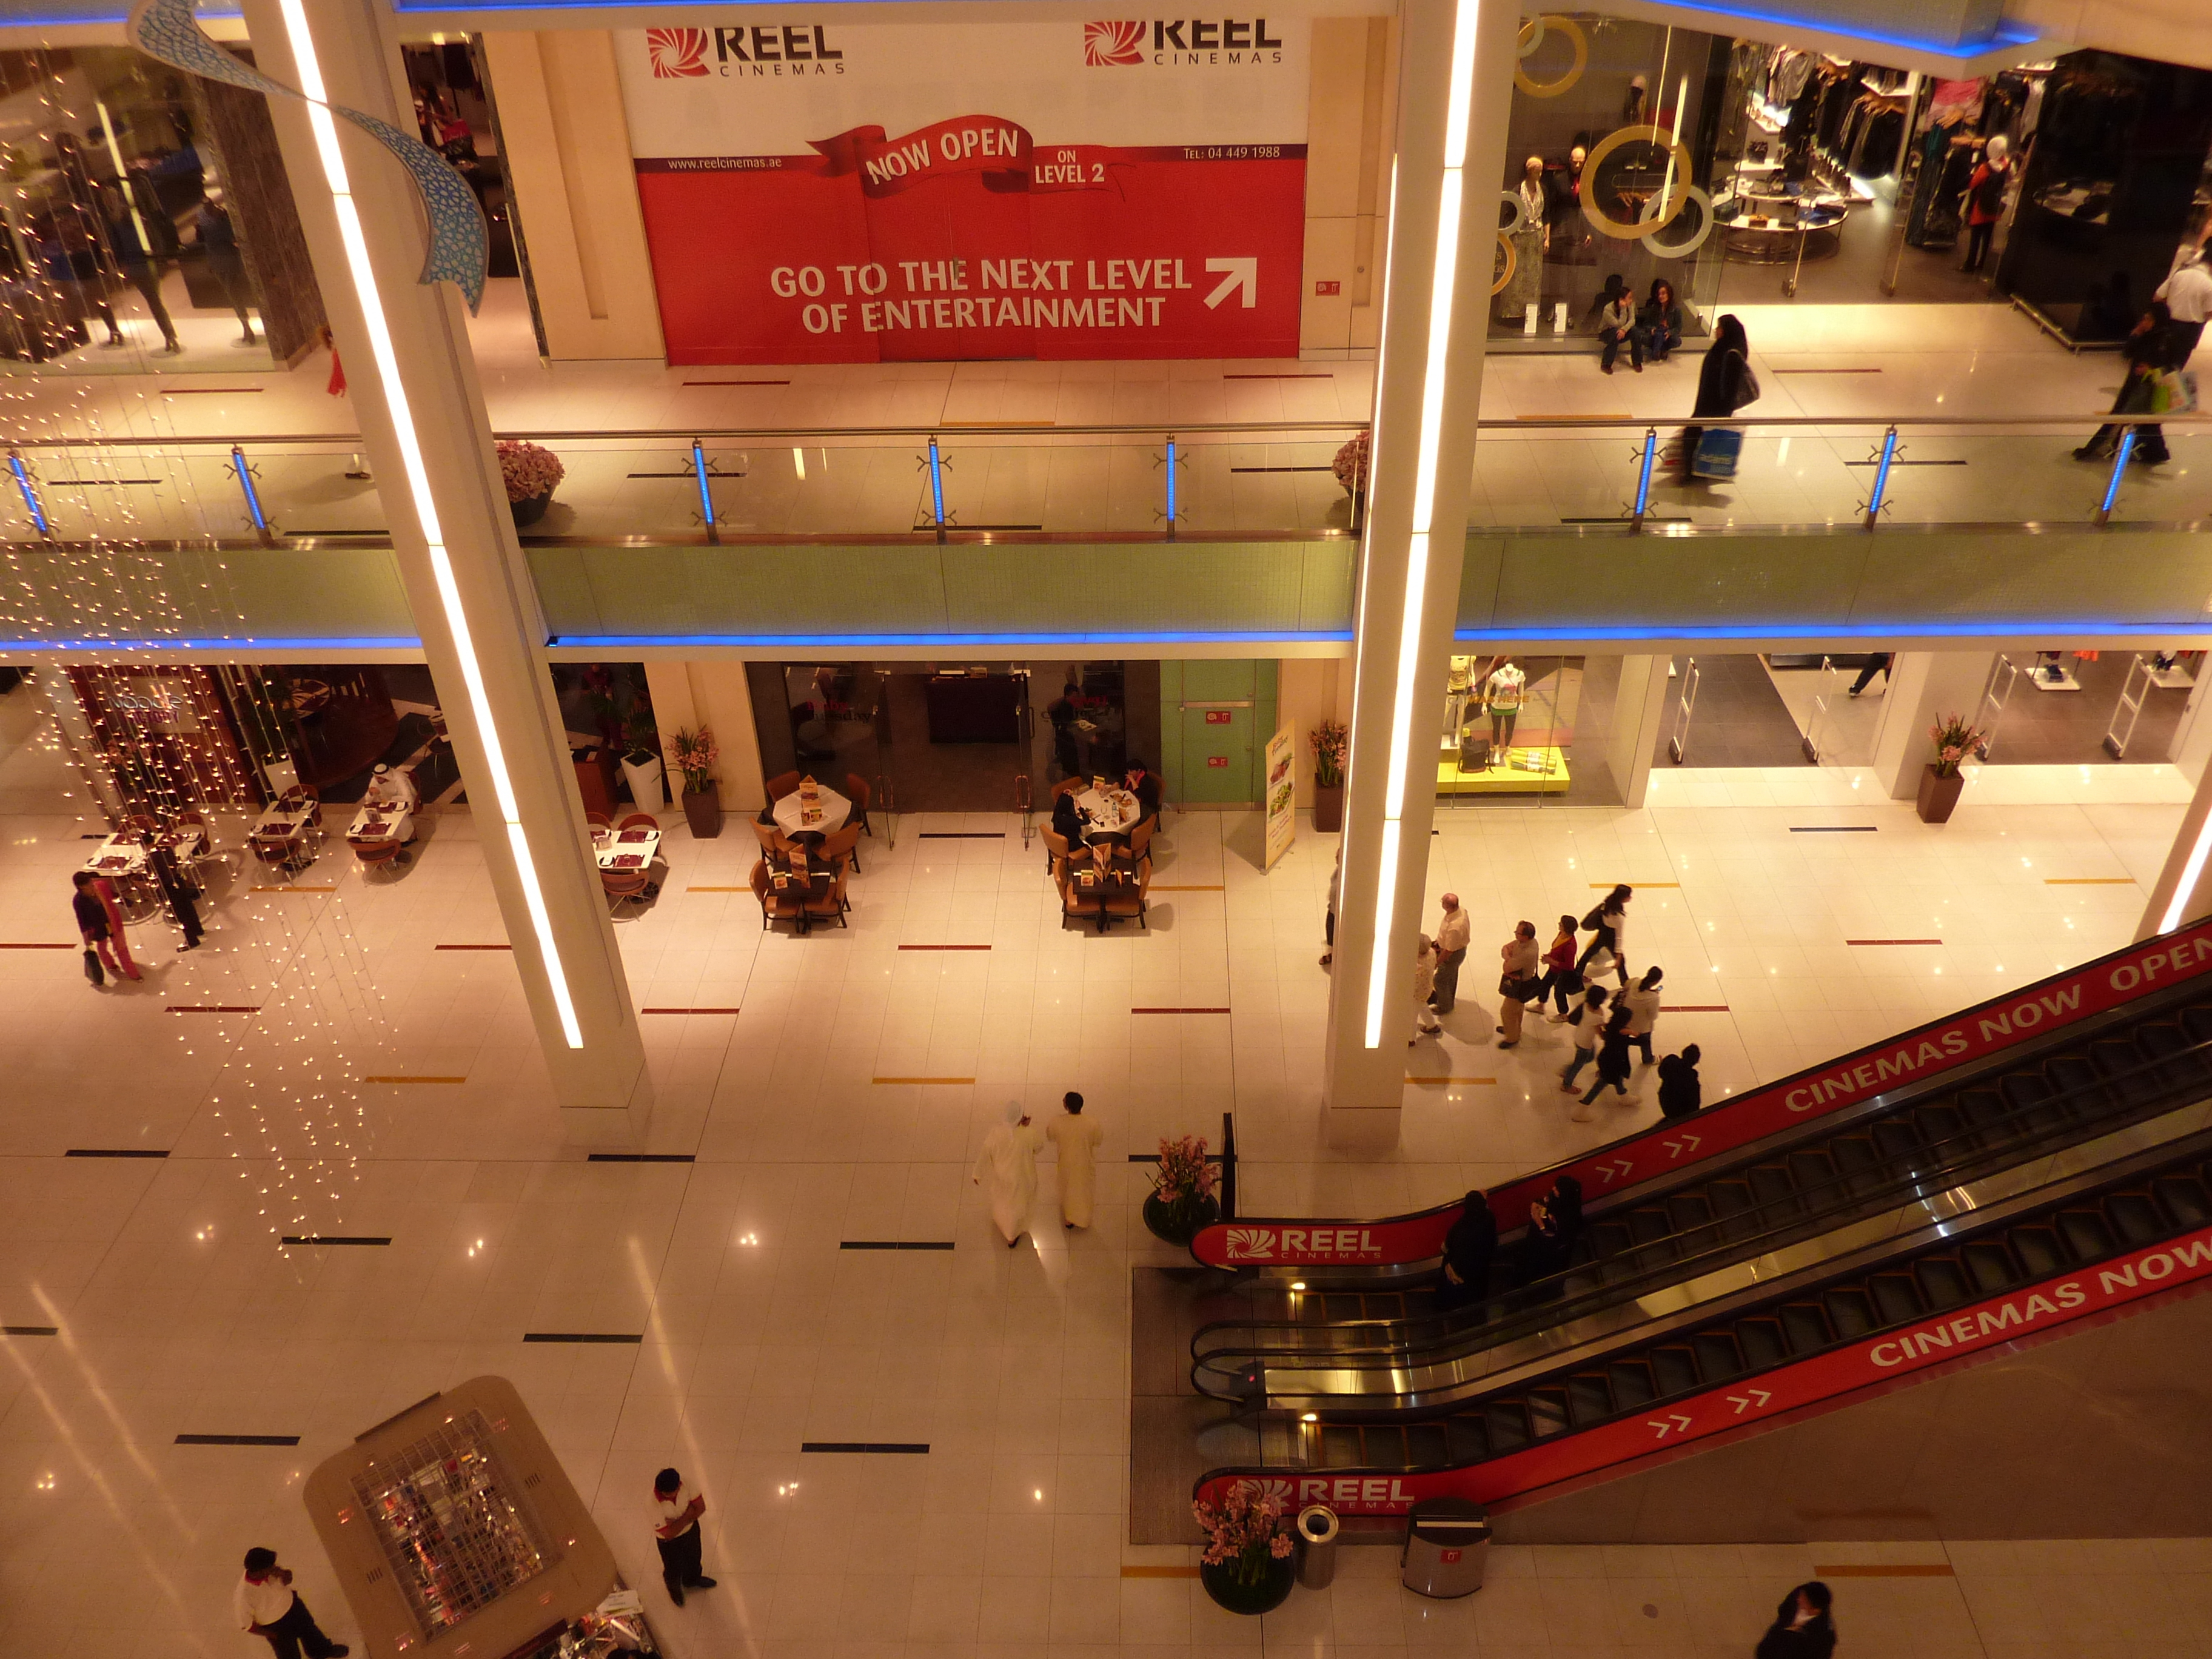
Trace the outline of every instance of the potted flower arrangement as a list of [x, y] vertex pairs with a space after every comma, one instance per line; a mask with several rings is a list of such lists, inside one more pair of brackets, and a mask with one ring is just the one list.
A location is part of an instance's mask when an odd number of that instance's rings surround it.
[[1147, 1228], [1156, 1236], [1170, 1243], [1188, 1246], [1197, 1233], [1218, 1218], [1218, 1205], [1212, 1194], [1217, 1175], [1206, 1158], [1207, 1141], [1202, 1137], [1188, 1136], [1171, 1141], [1164, 1137], [1159, 1143], [1159, 1164], [1154, 1174], [1154, 1188], [1144, 1202], [1143, 1215]]
[[564, 465], [555, 453], [536, 444], [519, 440], [500, 440], [495, 444], [510, 508], [518, 529], [533, 525], [544, 517], [554, 489], [565, 476]]
[[668, 744], [669, 758], [683, 776], [682, 805], [693, 837], [702, 839], [718, 836], [723, 823], [713, 768], [719, 757], [719, 747], [709, 729], [703, 726], [696, 732], [680, 727]]
[[664, 767], [659, 756], [658, 734], [650, 706], [641, 698], [634, 704], [625, 727], [626, 746], [620, 761], [635, 805], [642, 811], [657, 811], [666, 805]]
[[1364, 430], [1340, 447], [1333, 459], [1332, 469], [1336, 478], [1352, 499], [1350, 527], [1356, 532], [1360, 527], [1361, 505], [1367, 494], [1371, 435]]
[[1936, 750], [1936, 757], [1926, 764], [1917, 789], [1917, 812], [1923, 822], [1947, 823], [1957, 803], [1965, 782], [1960, 769], [1965, 760], [1977, 755], [1984, 736], [1966, 722], [1962, 715], [1954, 714], [1940, 717], [1929, 731]]
[[1316, 726], [1308, 737], [1315, 758], [1313, 809], [1315, 830], [1318, 832], [1340, 832], [1342, 827], [1344, 765], [1348, 748], [1348, 731], [1345, 724], [1325, 720]]
[[1199, 1574], [1205, 1589], [1217, 1603], [1231, 1612], [1255, 1616], [1273, 1610], [1287, 1598], [1295, 1581], [1294, 1540], [1283, 1524], [1283, 1501], [1276, 1496], [1255, 1496], [1250, 1483], [1240, 1481], [1219, 1505], [1194, 1500], [1193, 1511], [1207, 1540]]

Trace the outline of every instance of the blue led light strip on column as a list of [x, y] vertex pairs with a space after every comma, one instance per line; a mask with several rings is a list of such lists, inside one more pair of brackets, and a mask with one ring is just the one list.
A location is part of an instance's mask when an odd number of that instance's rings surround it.
[[695, 437], [691, 448], [703, 525], [709, 542], [719, 544], [719, 537], [715, 510], [712, 499], [708, 464], [701, 441]]
[[1165, 453], [1166, 481], [1166, 524], [1168, 538], [1174, 539], [1177, 516], [1176, 447], [1175, 439], [1170, 435], [1166, 439]]
[[1866, 526], [1870, 531], [1877, 524], [1884, 502], [1887, 481], [1890, 476], [1899, 441], [1898, 429], [1893, 425], [1886, 432], [1869, 502], [1867, 510]]
[[24, 463], [17, 453], [11, 452], [9, 459], [9, 465], [34, 526], [40, 535], [51, 537], [52, 532], [33, 483]]
[[268, 525], [246, 461], [240, 447], [234, 443], [230, 451], [233, 467], [240, 485], [251, 521], [255, 530], [265, 540], [268, 535]]

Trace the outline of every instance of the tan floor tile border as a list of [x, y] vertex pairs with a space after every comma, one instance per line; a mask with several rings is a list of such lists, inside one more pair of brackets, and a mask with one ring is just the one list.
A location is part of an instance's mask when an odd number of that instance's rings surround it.
[[2133, 886], [2138, 884], [2134, 878], [2045, 878], [2043, 884], [2064, 885], [2122, 884]]
[[1120, 1569], [1120, 1576], [1124, 1578], [1146, 1579], [1197, 1579], [1201, 1576], [1200, 1568], [1194, 1565], [1124, 1565]]

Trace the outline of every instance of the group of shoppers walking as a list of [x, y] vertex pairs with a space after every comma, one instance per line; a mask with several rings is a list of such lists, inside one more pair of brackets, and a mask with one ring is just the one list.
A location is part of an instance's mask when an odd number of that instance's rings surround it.
[[1055, 1146], [1058, 1158], [1060, 1198], [1064, 1229], [1089, 1228], [1095, 1214], [1095, 1155], [1104, 1137], [1101, 1125], [1083, 1116], [1084, 1096], [1071, 1090], [1063, 1097], [1063, 1114], [1048, 1126], [1038, 1127], [1018, 1101], [1008, 1103], [1005, 1121], [987, 1133], [971, 1176], [974, 1184], [987, 1185], [994, 1223], [1011, 1249], [1028, 1229], [1037, 1184], [1036, 1158], [1048, 1138]]

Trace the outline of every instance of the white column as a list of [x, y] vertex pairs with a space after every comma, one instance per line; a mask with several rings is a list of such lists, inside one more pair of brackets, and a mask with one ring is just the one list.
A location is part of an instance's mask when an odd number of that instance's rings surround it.
[[2212, 915], [2212, 880], [2208, 880], [2208, 865], [2212, 865], [2212, 769], [2208, 769], [2198, 783], [2140, 921], [2135, 938], [2146, 939]]
[[1518, 12], [1503, 0], [1407, 0], [1403, 9], [1398, 125], [1368, 521], [1362, 550], [1343, 873], [1325, 1054], [1328, 1137], [1340, 1147], [1381, 1147], [1395, 1144], [1411, 1026], [1413, 950], [1421, 921], [1435, 791], [1436, 734], [1457, 607], [1512, 71]]
[[1896, 653], [1882, 693], [1883, 708], [1876, 735], [1872, 769], [1880, 785], [1892, 799], [1915, 799], [1925, 764], [1936, 757], [1927, 732], [1940, 715], [1957, 713], [1972, 724], [1986, 687], [1994, 653]]
[[1645, 802], [1655, 750], [1671, 703], [1669, 694], [1677, 683], [1670, 677], [1671, 657], [1644, 655], [1622, 658], [1612, 728], [1607, 748], [1607, 761], [1624, 805], [1640, 808]]
[[[579, 1145], [634, 1145], [641, 1138], [653, 1099], [640, 1035], [589, 842], [544, 649], [546, 634], [511, 520], [456, 291], [418, 283], [425, 240], [417, 200], [401, 166], [365, 134], [289, 99], [270, 98], [270, 106], [420, 634], [455, 745], [482, 848], [569, 1139]], [[258, 64], [271, 76], [411, 131], [412, 119], [394, 93], [404, 82], [392, 12], [378, 0], [247, 0], [246, 17]]]

